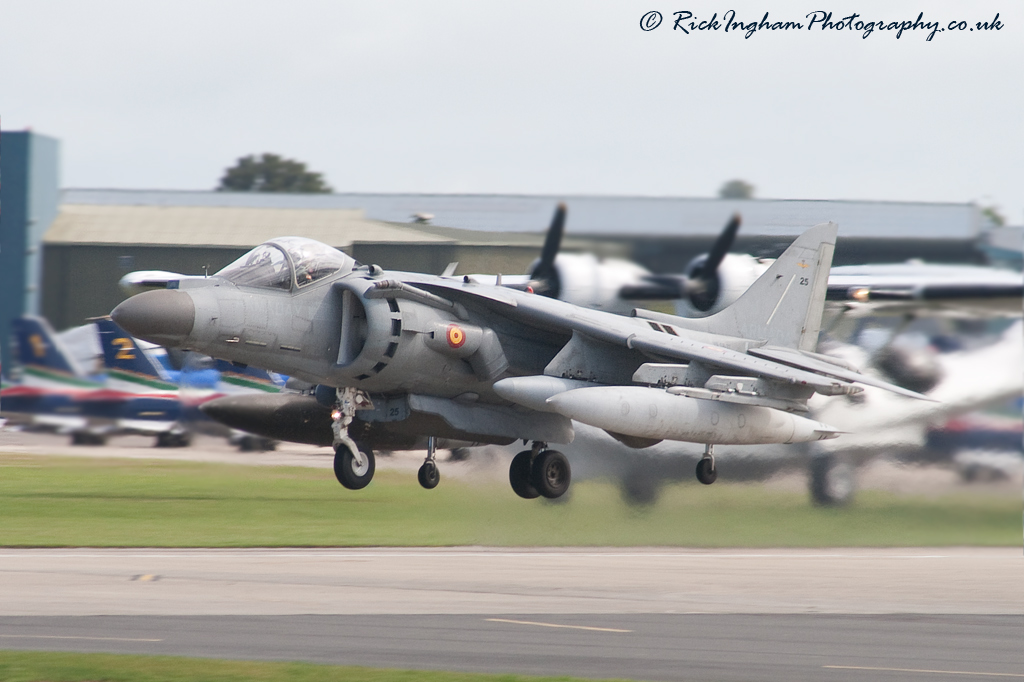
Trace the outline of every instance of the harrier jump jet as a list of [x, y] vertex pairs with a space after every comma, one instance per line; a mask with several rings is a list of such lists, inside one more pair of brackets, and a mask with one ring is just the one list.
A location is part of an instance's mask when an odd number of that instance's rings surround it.
[[715, 481], [714, 445], [810, 442], [838, 437], [838, 430], [804, 416], [811, 395], [856, 394], [866, 384], [913, 397], [923, 396], [863, 374], [845, 362], [815, 353], [837, 228], [829, 222], [806, 231], [733, 305], [714, 315], [694, 320], [638, 309], [628, 318], [509, 288], [477, 283], [468, 278], [385, 271], [374, 265], [361, 265], [342, 252], [308, 239], [285, 237], [264, 243], [210, 278], [171, 281], [168, 289], [141, 293], [117, 306], [111, 316], [130, 333], [148, 341], [261, 367], [317, 384], [317, 400], [333, 405], [332, 426], [336, 476], [343, 487], [364, 488], [374, 475], [374, 449], [400, 436], [428, 438], [428, 454], [418, 476], [425, 488], [437, 486], [439, 475], [433, 454], [437, 437], [482, 443], [533, 442], [510, 465], [510, 484], [520, 497], [560, 497], [568, 488], [571, 476], [567, 457], [547, 444], [572, 442], [574, 420], [602, 429], [631, 447], [642, 448], [667, 439], [705, 444], [696, 477], [706, 485]]

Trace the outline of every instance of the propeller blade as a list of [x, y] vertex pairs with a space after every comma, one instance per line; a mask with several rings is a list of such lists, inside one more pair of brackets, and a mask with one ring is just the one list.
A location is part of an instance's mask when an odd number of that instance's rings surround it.
[[535, 278], [540, 272], [547, 273], [552, 271], [555, 259], [558, 254], [563, 236], [566, 214], [566, 207], [565, 203], [559, 203], [551, 221], [542, 250], [540, 261], [534, 271]]
[[540, 259], [536, 267], [532, 270], [530, 285], [536, 293], [557, 297], [559, 286], [557, 279], [557, 272], [554, 266], [555, 260], [559, 252], [564, 232], [567, 209], [565, 203], [559, 202], [547, 232]]
[[731, 250], [741, 223], [740, 215], [738, 213], [733, 215], [713, 245], [697, 277], [702, 280], [708, 280], [712, 279], [725, 256]]

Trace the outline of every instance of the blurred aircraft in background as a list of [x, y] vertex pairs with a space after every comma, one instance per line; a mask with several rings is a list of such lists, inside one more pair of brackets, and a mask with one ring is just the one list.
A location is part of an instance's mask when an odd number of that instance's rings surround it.
[[43, 318], [27, 316], [13, 320], [14, 337], [17, 341], [20, 376], [16, 382], [2, 386], [0, 410], [11, 425], [70, 434], [74, 445], [102, 445], [110, 435], [155, 435], [157, 447], [178, 447], [190, 444], [192, 432], [224, 437], [244, 451], [274, 449], [275, 443], [270, 439], [228, 428], [206, 416], [198, 407], [205, 401], [222, 396], [250, 393], [279, 393], [285, 379], [256, 368], [235, 366], [191, 353], [171, 355], [165, 349], [143, 342], [139, 343], [106, 317], [57, 335]]
[[44, 318], [26, 316], [11, 321], [17, 345], [21, 376], [18, 381], [2, 389], [0, 405], [6, 418], [13, 424], [71, 434], [73, 444], [103, 444], [109, 435], [133, 434], [156, 435], [158, 443], [171, 444], [182, 432], [180, 427], [181, 405], [173, 391], [151, 391], [143, 394], [130, 387], [125, 389], [107, 385], [103, 376], [88, 375], [70, 355]]
[[230, 395], [277, 393], [284, 387], [284, 379], [259, 368], [233, 365], [223, 360], [216, 360], [193, 353], [175, 353], [178, 363], [172, 362], [172, 354], [162, 347], [136, 340], [108, 317], [94, 319], [102, 350], [108, 385], [117, 388], [132, 388], [141, 392], [170, 392], [181, 402], [180, 422], [184, 430], [175, 444], [188, 444], [192, 432], [224, 437], [244, 451], [275, 449], [274, 440], [229, 428], [209, 418], [199, 407], [207, 401]]

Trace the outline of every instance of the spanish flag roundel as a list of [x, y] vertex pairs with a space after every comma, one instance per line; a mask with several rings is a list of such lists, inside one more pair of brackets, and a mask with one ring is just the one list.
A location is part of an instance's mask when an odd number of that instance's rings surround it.
[[459, 348], [466, 342], [466, 334], [462, 328], [455, 324], [450, 324], [447, 328], [447, 343], [453, 348]]

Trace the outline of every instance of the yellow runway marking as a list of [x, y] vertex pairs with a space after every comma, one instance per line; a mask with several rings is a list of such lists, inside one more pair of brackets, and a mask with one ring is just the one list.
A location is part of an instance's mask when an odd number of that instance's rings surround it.
[[160, 642], [164, 640], [160, 639], [127, 638], [109, 637], [71, 636], [26, 635], [0, 634], [0, 638], [13, 639], [45, 639], [68, 640], [112, 641], [135, 642]]
[[575, 629], [580, 630], [606, 632], [623, 633], [630, 633], [632, 630], [586, 626], [579, 626], [539, 622], [515, 620], [495, 618], [489, 618], [485, 621], [515, 624], [536, 626], [554, 628]]
[[823, 668], [830, 669], [839, 669], [869, 671], [902, 672], [929, 674], [941, 674], [973, 676], [1024, 678], [1024, 674], [961, 671], [918, 669], [890, 668], [882, 667], [840, 666], [823, 666]]

